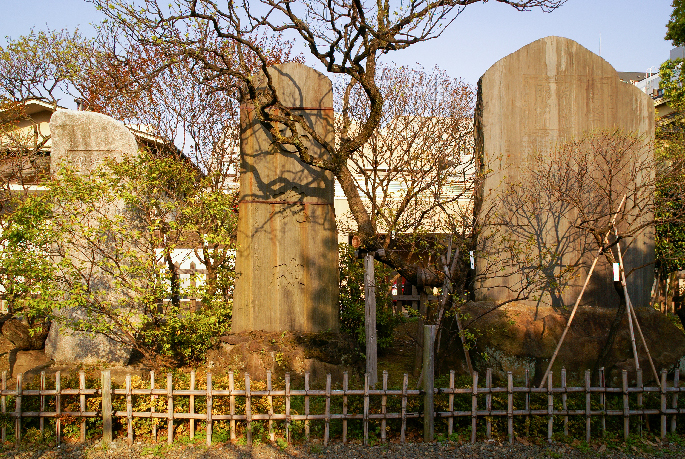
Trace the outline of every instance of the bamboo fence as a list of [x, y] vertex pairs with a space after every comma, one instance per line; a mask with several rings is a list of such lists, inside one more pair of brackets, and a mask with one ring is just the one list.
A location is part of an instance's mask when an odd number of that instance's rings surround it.
[[[608, 387], [600, 370], [600, 386], [591, 386], [590, 371], [585, 372], [585, 384], [579, 387], [566, 386], [566, 370], [561, 370], [559, 384], [555, 385], [551, 372], [545, 388], [531, 387], [527, 371], [523, 386], [515, 386], [512, 373], [507, 373], [507, 387], [492, 387], [492, 370], [487, 370], [484, 385], [475, 371], [469, 387], [455, 387], [455, 372], [449, 374], [449, 387], [433, 389], [433, 396], [446, 398], [446, 410], [437, 409], [428, 418], [418, 409], [410, 411], [409, 406], [418, 407], [428, 395], [424, 390], [410, 389], [406, 373], [400, 388], [388, 388], [388, 374], [384, 371], [380, 390], [370, 387], [367, 374], [362, 388], [350, 388], [347, 372], [339, 388], [333, 388], [330, 374], [326, 376], [325, 389], [310, 388], [309, 374], [305, 375], [304, 388], [297, 389], [291, 384], [290, 375], [286, 374], [281, 388], [274, 387], [269, 372], [263, 390], [255, 390], [248, 373], [240, 380], [242, 387], [238, 388], [233, 374], [229, 374], [228, 389], [212, 387], [212, 373], [207, 373], [205, 387], [198, 387], [194, 370], [184, 388], [174, 388], [174, 377], [167, 373], [165, 387], [160, 387], [151, 371], [149, 388], [133, 388], [131, 375], [127, 375], [122, 388], [113, 387], [110, 371], [101, 372], [100, 387], [86, 387], [85, 372], [79, 372], [78, 387], [63, 388], [60, 371], [55, 374], [53, 388], [47, 389], [45, 372], [40, 375], [39, 389], [26, 389], [23, 375], [17, 375], [15, 388], [7, 389], [7, 375], [3, 371], [0, 395], [0, 415], [4, 420], [0, 434], [5, 442], [9, 431], [18, 443], [22, 437], [23, 423], [37, 417], [41, 434], [47, 428], [45, 419], [53, 419], [56, 442], [63, 441], [62, 421], [67, 418], [80, 419], [80, 441], [86, 440], [86, 419], [91, 418], [102, 419], [102, 441], [111, 442], [115, 433], [126, 438], [130, 445], [134, 439], [134, 419], [150, 419], [154, 439], [157, 435], [157, 423], [166, 431], [167, 442], [171, 443], [182, 425], [191, 439], [205, 429], [207, 446], [212, 443], [213, 424], [224, 420], [230, 427], [230, 440], [237, 439], [237, 425], [244, 434], [247, 444], [252, 444], [254, 424], [262, 422], [268, 428], [268, 439], [275, 441], [275, 422], [284, 424], [284, 438], [290, 442], [293, 423], [303, 421], [305, 442], [311, 439], [310, 423], [323, 423], [323, 445], [331, 441], [331, 422], [341, 422], [341, 441], [348, 442], [348, 422], [359, 420], [363, 426], [363, 443], [369, 444], [369, 427], [380, 427], [380, 442], [388, 441], [389, 421], [400, 427], [395, 441], [407, 442], [408, 420], [422, 418], [424, 424], [442, 419], [448, 436], [455, 433], [455, 420], [470, 420], [470, 441], [476, 442], [479, 425], [482, 437], [493, 438], [493, 422], [506, 423], [506, 436], [511, 443], [515, 440], [514, 418], [547, 420], [547, 439], [551, 441], [555, 427], [565, 435], [569, 433], [569, 418], [585, 420], [585, 440], [591, 440], [591, 419], [600, 419], [595, 423], [596, 435], [606, 433], [608, 418], [622, 418], [624, 439], [630, 434], [631, 419], [658, 416], [661, 438], [676, 430], [678, 416], [685, 414], [685, 407], [678, 407], [679, 394], [685, 390], [679, 383], [679, 373], [676, 369], [670, 382], [664, 369], [661, 373], [661, 387], [643, 386], [641, 370], [636, 373], [636, 385], [629, 387], [627, 371], [623, 371], [621, 387]], [[142, 397], [150, 400], [150, 410], [134, 411], [134, 397]], [[267, 400], [268, 409], [258, 413], [253, 408], [253, 400]], [[87, 398], [100, 397], [98, 409], [88, 411]], [[304, 399], [303, 409], [296, 412], [290, 407], [295, 398]], [[354, 411], [348, 402], [353, 396], [364, 400]], [[178, 401], [187, 397], [187, 412], [178, 412]], [[311, 398], [324, 399], [317, 410], [310, 410]], [[166, 410], [157, 412], [154, 407], [159, 399], [166, 400]], [[547, 406], [531, 403], [531, 397], [547, 398]], [[393, 398], [397, 401], [397, 412], [388, 411], [388, 401]], [[220, 412], [215, 405], [222, 398], [228, 409]], [[274, 400], [281, 398], [282, 412], [274, 411]], [[24, 411], [29, 399], [39, 411]], [[64, 409], [66, 396], [71, 398], [71, 412]], [[455, 401], [467, 407], [470, 398], [470, 409], [456, 409]], [[578, 410], [578, 397], [584, 398], [584, 407]], [[570, 408], [568, 401], [574, 397], [576, 409]], [[114, 401], [125, 410], [114, 409]], [[648, 395], [652, 403], [644, 404]], [[77, 396], [78, 410], [73, 408]], [[492, 403], [498, 397], [498, 408]]]

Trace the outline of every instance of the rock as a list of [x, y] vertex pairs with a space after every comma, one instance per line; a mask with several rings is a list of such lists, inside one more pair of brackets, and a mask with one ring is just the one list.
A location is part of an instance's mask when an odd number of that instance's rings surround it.
[[[59, 327], [58, 323], [53, 321], [47, 338], [45, 342], [45, 354], [58, 364], [72, 364], [79, 363], [87, 365], [93, 365], [103, 363], [122, 365], [128, 364], [132, 351], [132, 347], [113, 340], [102, 334], [92, 334]], [[72, 317], [80, 313], [71, 311]]]
[[[482, 203], [477, 202], [482, 215], [504, 215], [502, 219], [511, 222], [511, 228], [501, 240], [488, 231], [480, 232], [476, 266], [477, 274], [476, 299], [503, 302], [516, 299], [518, 292], [525, 290], [531, 273], [526, 269], [538, 262], [547, 277], [547, 285], [541, 294], [543, 301], [554, 306], [573, 305], [581, 290], [587, 273], [598, 248], [586, 230], [579, 232], [576, 219], [579, 209], [558, 206], [558, 200], [546, 201], [551, 192], [544, 188], [535, 190], [534, 178], [530, 176], [530, 164], [551, 161], [559, 147], [602, 130], [620, 130], [642, 136], [646, 146], [634, 150], [637, 163], [615, 169], [610, 192], [616, 197], [604, 214], [615, 211], [624, 192], [628, 194], [628, 199], [646, 200], [653, 194], [647, 185], [653, 180], [653, 171], [644, 170], [654, 152], [649, 145], [654, 139], [654, 105], [652, 99], [633, 85], [622, 82], [616, 70], [602, 58], [570, 39], [559, 37], [546, 37], [529, 44], [495, 63], [479, 80], [475, 120], [476, 157], [487, 173], [480, 191]], [[637, 269], [629, 277], [628, 288], [633, 305], [648, 306], [653, 279], [655, 251], [653, 226], [645, 225], [643, 229], [630, 236], [630, 249], [626, 253], [624, 263], [628, 270]], [[618, 307], [618, 296], [614, 294], [612, 265], [601, 256], [583, 298], [583, 304], [601, 307]], [[575, 266], [579, 258], [584, 261], [578, 276], [558, 276], [567, 266]], [[631, 212], [627, 220], [636, 219], [633, 229], [652, 218], [646, 210], [637, 217]], [[599, 177], [603, 161], [588, 155], [591, 164], [587, 167]], [[521, 256], [512, 241], [518, 242], [523, 253], [530, 255], [530, 259]], [[631, 189], [643, 190], [637, 198], [631, 196]], [[631, 176], [632, 167], [642, 171], [637, 177]], [[599, 187], [609, 187], [606, 181], [598, 180]], [[513, 253], [503, 249], [502, 244], [513, 247]], [[626, 223], [619, 218], [619, 232]], [[554, 286], [562, 281], [562, 293]], [[527, 302], [534, 308], [538, 299]], [[544, 193], [543, 199], [534, 198]]]
[[[550, 307], [541, 307], [536, 310], [524, 304], [512, 303], [487, 314], [473, 324], [470, 328], [476, 335], [476, 347], [472, 352], [477, 370], [483, 374], [487, 368], [493, 368], [494, 378], [506, 379], [506, 371], [512, 371], [517, 380], [522, 380], [528, 368], [531, 380], [541, 379], [566, 325], [570, 311], [556, 311]], [[621, 370], [627, 370], [631, 381], [635, 381], [635, 369], [625, 309], [587, 307], [579, 308], [552, 369], [558, 377], [561, 368], [566, 368], [569, 380], [583, 381], [585, 369], [593, 369], [607, 340], [608, 333], [618, 312], [620, 319], [615, 340], [604, 363], [607, 379], [615, 384], [620, 382]], [[668, 317], [650, 308], [637, 308], [636, 313], [657, 370], [664, 368], [669, 370], [678, 365], [680, 360], [685, 354], [685, 334], [672, 323]], [[489, 302], [471, 302], [462, 307], [462, 312], [473, 318], [492, 308], [493, 304]], [[649, 363], [636, 330], [639, 357], [645, 383], [653, 379]], [[439, 363], [446, 368], [459, 368], [458, 362], [464, 359], [462, 350], [447, 353], [447, 361]]]
[[35, 329], [32, 334], [28, 325], [17, 319], [13, 318], [7, 320], [2, 326], [2, 335], [14, 344], [14, 348], [18, 350], [35, 350], [42, 349], [48, 333], [48, 325], [45, 324]]
[[[61, 166], [69, 166], [81, 174], [86, 174], [94, 170], [108, 160], [120, 161], [125, 157], [135, 156], [139, 150], [134, 136], [121, 122], [102, 114], [82, 111], [60, 110], [51, 115], [50, 126], [52, 144], [51, 161], [51, 173], [58, 176]], [[46, 343], [46, 355], [60, 363], [76, 363], [91, 364], [103, 362], [115, 364], [126, 364], [130, 357], [132, 348], [116, 342], [101, 334], [95, 333], [85, 333], [72, 330], [53, 322]], [[72, 258], [82, 271], [88, 273], [91, 292], [116, 305], [119, 299], [126, 296], [110, 273], [102, 269], [98, 264], [98, 255], [89, 256], [90, 251], [86, 240], [75, 240], [66, 248], [67, 256]], [[70, 308], [54, 311], [69, 322], [77, 319], [89, 320], [90, 316], [83, 308]], [[125, 212], [124, 202], [117, 201], [98, 211], [115, 216]], [[113, 247], [104, 250], [115, 250]]]

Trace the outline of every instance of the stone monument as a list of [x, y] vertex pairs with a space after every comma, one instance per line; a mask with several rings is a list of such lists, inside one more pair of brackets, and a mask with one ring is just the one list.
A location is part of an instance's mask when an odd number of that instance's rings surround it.
[[[525, 166], [536, 153], [542, 162], [561, 144], [601, 130], [619, 129], [640, 135], [647, 145], [654, 137], [654, 106], [651, 98], [634, 86], [620, 81], [616, 70], [603, 59], [571, 40], [559, 37], [548, 37], [536, 41], [495, 63], [480, 79], [475, 119], [476, 131], [476, 154], [482, 168], [489, 171], [482, 188], [476, 207], [483, 211], [504, 187], [516, 183], [526, 186]], [[644, 267], [628, 277], [629, 292], [633, 305], [640, 306], [648, 304], [653, 280], [654, 243], [653, 231], [648, 229], [633, 240], [626, 254], [625, 264], [628, 269]], [[620, 300], [613, 286], [612, 266], [601, 256], [581, 305], [616, 306]], [[481, 278], [476, 284], [476, 299], [500, 302], [511, 300], [517, 284], [522, 284], [522, 274], [504, 268], [500, 269], [496, 276]], [[562, 305], [573, 305], [580, 291], [597, 248], [595, 243], [593, 249], [586, 254], [576, 252], [570, 255], [584, 257], [584, 267], [564, 292]], [[538, 235], [543, 245], [558, 232], [564, 233], [571, 220], [562, 218], [556, 227], [548, 227]], [[482, 257], [477, 260], [477, 273], [482, 275], [494, 261]], [[641, 153], [645, 158], [652, 153], [649, 148], [644, 148]], [[490, 247], [483, 252], [495, 252], [498, 248]], [[618, 190], [617, 206], [623, 192]], [[570, 252], [578, 249], [571, 243]]]
[[[257, 121], [252, 104], [243, 104], [241, 108], [240, 142], [241, 146], [240, 202], [238, 226], [236, 268], [237, 277], [234, 298], [232, 332], [237, 333], [248, 330], [318, 332], [338, 330], [338, 253], [334, 209], [334, 179], [332, 173], [303, 163], [294, 151], [272, 143], [271, 134]], [[270, 66], [269, 71], [281, 103], [304, 118], [308, 124], [330, 142], [334, 140], [332, 83], [326, 76], [302, 64], [289, 63]], [[326, 154], [321, 146], [309, 140], [309, 153], [316, 157]]]
[[[107, 160], [120, 160], [124, 157], [136, 155], [138, 150], [136, 139], [124, 124], [108, 116], [92, 112], [64, 110], [58, 110], [51, 116], [50, 127], [52, 144], [51, 159], [51, 174], [58, 174], [60, 167], [67, 166], [80, 173], [86, 174], [96, 168]], [[72, 363], [95, 364], [99, 362], [126, 364], [130, 357], [132, 349], [101, 334], [93, 334], [67, 329], [53, 321], [45, 345], [46, 355], [58, 363]], [[92, 287], [109, 295], [116, 295], [116, 289], [111, 278], [105, 273], [94, 273], [97, 278]], [[83, 319], [87, 317], [86, 311], [74, 308], [58, 310], [58, 314], [68, 315], [70, 319]]]

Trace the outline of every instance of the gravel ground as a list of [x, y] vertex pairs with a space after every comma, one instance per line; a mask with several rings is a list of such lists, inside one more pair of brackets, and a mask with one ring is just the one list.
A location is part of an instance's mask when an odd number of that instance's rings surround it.
[[282, 449], [275, 445], [260, 444], [252, 448], [230, 444], [215, 445], [209, 448], [197, 445], [155, 445], [137, 444], [130, 447], [114, 442], [108, 449], [98, 443], [63, 445], [58, 448], [41, 448], [0, 449], [3, 457], [17, 459], [60, 458], [117, 459], [161, 457], [167, 459], [206, 459], [223, 458], [236, 459], [297, 458], [326, 459], [347, 458], [356, 459], [379, 458], [396, 459], [443, 458], [485, 458], [489, 459], [510, 458], [514, 459], [537, 458], [650, 458], [654, 457], [685, 458], [685, 445], [672, 443], [660, 445], [644, 442], [634, 445], [621, 445], [615, 448], [599, 443], [588, 448], [574, 447], [566, 444], [536, 445], [524, 441], [512, 445], [493, 442], [460, 445], [452, 442], [436, 443], [391, 444], [382, 446], [371, 446], [333, 444], [325, 448], [317, 444], [292, 446]]

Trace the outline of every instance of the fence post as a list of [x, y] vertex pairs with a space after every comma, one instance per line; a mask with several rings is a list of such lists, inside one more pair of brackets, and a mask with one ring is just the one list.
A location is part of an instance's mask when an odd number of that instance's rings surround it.
[[16, 416], [15, 421], [15, 442], [17, 446], [20, 444], [21, 436], [21, 428], [22, 420], [21, 422], [22, 410], [22, 402], [23, 380], [23, 374], [19, 373], [17, 376], [16, 383], [15, 411]]
[[104, 444], [112, 443], [112, 411], [111, 388], [111, 374], [110, 370], [105, 370], [101, 372], [102, 392], [102, 398], [101, 407], [103, 422], [103, 435], [102, 440]]
[[437, 325], [424, 325], [423, 359], [424, 387], [424, 441], [428, 442], [434, 440], [434, 339], [437, 328]]

